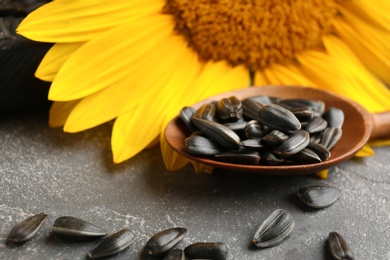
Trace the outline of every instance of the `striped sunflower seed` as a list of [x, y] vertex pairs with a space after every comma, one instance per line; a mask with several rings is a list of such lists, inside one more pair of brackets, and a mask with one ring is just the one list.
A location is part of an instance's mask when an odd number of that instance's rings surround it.
[[33, 238], [42, 226], [47, 218], [47, 214], [42, 212], [36, 215], [29, 217], [23, 221], [15, 225], [12, 229], [7, 238], [7, 241], [13, 243], [20, 243], [25, 242]]
[[259, 122], [272, 128], [277, 130], [289, 132], [295, 131], [301, 128], [301, 123], [292, 112], [285, 108], [279, 105], [275, 104], [268, 104], [261, 108], [259, 112], [258, 117]]
[[239, 147], [241, 140], [239, 136], [232, 130], [225, 126], [219, 123], [194, 117], [193, 116], [192, 121], [197, 128], [203, 133], [215, 141], [223, 147], [230, 149], [236, 149]]
[[281, 244], [291, 233], [294, 227], [295, 223], [291, 214], [283, 209], [276, 209], [268, 215], [258, 228], [252, 240], [252, 241], [256, 246], [261, 248], [272, 247]]
[[226, 244], [219, 242], [198, 242], [187, 246], [184, 250], [186, 256], [190, 258], [191, 259], [206, 259], [219, 260], [223, 260], [227, 259], [228, 252], [228, 248]]
[[147, 242], [143, 249], [143, 253], [148, 256], [156, 257], [160, 257], [164, 256], [180, 242], [184, 238], [187, 233], [187, 229], [180, 227], [173, 227], [175, 228], [170, 228], [159, 232], [152, 236]]
[[216, 121], [216, 108], [214, 104], [212, 103], [208, 103], [201, 106], [201, 107], [197, 109], [193, 116], [197, 118], [213, 121]]
[[70, 216], [63, 216], [56, 219], [53, 225], [52, 230], [53, 233], [62, 238], [72, 240], [85, 240], [94, 239], [106, 236], [108, 233], [104, 230], [88, 222], [78, 218]]
[[243, 111], [241, 102], [237, 97], [233, 96], [226, 98], [222, 98], [218, 103], [217, 108], [218, 114], [221, 119], [225, 121], [236, 121], [240, 119], [243, 119]]
[[186, 257], [184, 251], [181, 249], [174, 249], [170, 251], [163, 259], [164, 260], [186, 260]]
[[123, 229], [102, 239], [103, 240], [99, 243], [89, 251], [88, 256], [91, 259], [96, 259], [106, 257], [120, 252], [124, 250], [130, 246], [136, 238], [135, 234], [128, 229]]
[[212, 140], [195, 132], [189, 137], [185, 139], [185, 143], [187, 150], [190, 154], [206, 156], [218, 154], [223, 152], [223, 151], [222, 147]]
[[341, 191], [334, 187], [323, 185], [314, 185], [300, 188], [297, 193], [298, 197], [301, 201], [303, 203], [309, 207], [319, 209], [327, 207], [331, 205], [337, 201], [341, 196]]
[[335, 232], [330, 232], [328, 237], [329, 247], [331, 253], [334, 258], [338, 260], [354, 260], [354, 256], [353, 253], [351, 249], [345, 240], [339, 233]]

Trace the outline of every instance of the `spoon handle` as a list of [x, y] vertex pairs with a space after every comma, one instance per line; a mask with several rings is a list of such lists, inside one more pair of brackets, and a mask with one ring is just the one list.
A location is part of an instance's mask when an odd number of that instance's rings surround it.
[[390, 111], [386, 111], [386, 112], [375, 113], [371, 114], [373, 123], [373, 128], [370, 136], [370, 140], [379, 139], [390, 138]]

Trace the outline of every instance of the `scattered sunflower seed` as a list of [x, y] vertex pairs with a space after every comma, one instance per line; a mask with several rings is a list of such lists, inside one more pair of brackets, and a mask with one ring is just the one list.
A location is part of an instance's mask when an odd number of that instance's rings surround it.
[[76, 240], [85, 240], [98, 238], [106, 236], [108, 233], [104, 230], [88, 222], [78, 218], [70, 216], [63, 216], [56, 219], [53, 225], [52, 230], [56, 235], [62, 238]]
[[143, 253], [146, 255], [156, 257], [160, 257], [165, 255], [172, 249], [184, 238], [187, 233], [187, 229], [180, 227], [173, 227], [175, 228], [170, 228], [159, 232], [152, 236], [147, 242], [143, 249]]
[[223, 260], [227, 259], [228, 252], [228, 248], [226, 244], [219, 242], [198, 242], [187, 246], [184, 250], [186, 256], [190, 258], [191, 259], [204, 259], [219, 260]]
[[47, 218], [47, 214], [42, 212], [36, 215], [29, 217], [23, 221], [15, 225], [9, 234], [7, 238], [7, 242], [18, 243], [25, 242], [29, 240], [35, 236], [38, 231], [42, 226]]
[[331, 205], [340, 198], [341, 194], [340, 190], [334, 187], [322, 185], [316, 185], [310, 186], [300, 188], [297, 193], [298, 197], [301, 201], [303, 203], [309, 207], [319, 209], [327, 207]]
[[345, 240], [339, 233], [335, 232], [330, 232], [328, 237], [329, 247], [331, 253], [334, 258], [338, 260], [354, 260], [354, 256], [353, 253], [351, 249]]
[[170, 251], [163, 259], [164, 260], [186, 260], [186, 257], [184, 251], [181, 249], [174, 249]]
[[89, 259], [94, 259], [106, 257], [120, 252], [124, 250], [130, 246], [130, 245], [136, 238], [135, 234], [128, 229], [123, 229], [102, 239], [102, 241], [92, 248], [88, 254]]
[[276, 209], [267, 216], [258, 228], [252, 240], [252, 241], [256, 246], [261, 248], [272, 247], [281, 244], [291, 233], [294, 227], [295, 223], [291, 214], [283, 209]]

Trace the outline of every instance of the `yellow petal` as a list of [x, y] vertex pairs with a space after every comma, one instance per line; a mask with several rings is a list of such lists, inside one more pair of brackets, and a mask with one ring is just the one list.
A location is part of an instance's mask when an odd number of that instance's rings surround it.
[[322, 180], [326, 180], [328, 178], [328, 174], [329, 170], [328, 169], [318, 172], [314, 173]]
[[145, 148], [146, 149], [150, 149], [159, 144], [160, 140], [157, 136], [156, 138], [149, 143]]
[[85, 43], [55, 43], [51, 48], [45, 55], [38, 67], [36, 73], [35, 71], [35, 76], [40, 79], [46, 81], [53, 81], [56, 75], [61, 67], [64, 63], [70, 56], [74, 52]]
[[[118, 81], [125, 80], [132, 72], [151, 59], [151, 49], [159, 44], [166, 45], [163, 41], [168, 35], [172, 33], [172, 21], [170, 16], [162, 15], [147, 19], [135, 23], [122, 25], [110, 31], [102, 36], [87, 43], [77, 50], [63, 65], [57, 75], [49, 91], [49, 99], [59, 101], [67, 101], [84, 97], [105, 88], [109, 86], [115, 85]], [[122, 38], [124, 31], [133, 37]], [[153, 60], [157, 63], [153, 66], [158, 66], [162, 61]]]
[[354, 156], [360, 157], [364, 157], [371, 156], [375, 155], [375, 153], [373, 149], [367, 144], [366, 145], [365, 144], [361, 150], [359, 150], [359, 152]]
[[269, 83], [269, 84], [278, 85], [294, 85], [309, 86], [313, 86], [316, 85], [305, 76], [302, 73], [297, 67], [291, 64], [289, 65], [285, 65], [273, 64], [263, 71], [263, 73], [267, 79]]
[[390, 27], [390, 18], [388, 14], [388, 10], [390, 10], [390, 2], [387, 0], [373, 0], [369, 1], [365, 0], [355, 0], [351, 1], [338, 1], [339, 6], [338, 10], [339, 8], [344, 16], [346, 12], [356, 15], [362, 19], [366, 21], [372, 25], [376, 26], [388, 31]]
[[237, 66], [233, 68], [224, 61], [218, 62], [207, 62], [203, 68], [201, 73], [188, 88], [188, 90], [194, 93], [188, 96], [188, 105], [192, 105], [194, 103], [218, 94], [248, 87], [250, 83], [249, 74], [248, 70], [242, 66]]
[[341, 20], [348, 24], [352, 28], [359, 33], [361, 38], [365, 37], [365, 42], [369, 43], [372, 47], [380, 51], [385, 57], [390, 58], [390, 48], [388, 45], [390, 34], [389, 28], [385, 30], [369, 25], [366, 20], [358, 19], [360, 18], [354, 15], [356, 14], [345, 11], [341, 17], [341, 18], [336, 19], [336, 21]]
[[186, 88], [198, 74], [201, 66], [194, 52], [187, 50], [187, 54], [183, 58], [179, 67], [171, 66], [169, 69], [175, 73], [167, 80], [160, 84], [158, 89], [144, 102], [139, 105], [136, 109], [119, 116], [114, 125], [112, 137], [112, 145], [115, 162], [120, 162], [130, 158], [142, 150], [155, 138], [156, 138], [165, 127], [163, 123], [168, 121], [178, 114], [184, 101], [185, 103], [187, 93], [185, 92]]
[[[346, 61], [342, 68], [341, 72], [352, 81], [356, 84], [351, 85], [356, 92], [360, 94], [359, 102], [372, 111], [381, 111], [390, 109], [390, 89], [386, 86], [378, 79], [369, 72], [355, 55], [345, 43], [336, 37], [330, 36], [322, 38], [329, 54], [335, 59], [340, 58]], [[370, 103], [369, 98], [373, 99], [371, 106]], [[378, 110], [374, 110], [376, 106]]]
[[378, 147], [382, 146], [386, 146], [390, 145], [390, 140], [372, 140], [374, 141], [369, 141], [369, 145], [372, 146], [376, 147], [380, 146]]
[[[186, 48], [185, 43], [180, 37], [172, 36], [164, 40], [164, 44], [155, 46], [150, 52], [143, 57], [147, 61], [137, 65], [133, 73], [129, 73], [128, 77], [101, 91], [84, 98], [71, 113], [65, 125], [64, 130], [68, 132], [78, 132], [95, 126], [105, 122], [111, 120], [125, 112], [132, 109], [139, 104], [150, 102], [149, 98], [155, 97], [160, 89], [165, 88], [168, 83], [177, 73], [178, 68], [177, 64], [181, 64], [187, 60], [189, 49]], [[177, 87], [182, 87], [179, 82]], [[192, 79], [187, 76], [186, 80]], [[168, 57], [166, 53], [171, 53]], [[189, 74], [189, 70], [185, 73]]]
[[189, 161], [190, 160], [185, 157], [184, 157], [172, 149], [168, 144], [165, 138], [164, 131], [165, 133], [165, 126], [169, 123], [170, 119], [168, 116], [168, 120], [166, 120], [163, 124], [163, 129], [161, 130], [160, 139], [160, 148], [164, 163], [168, 171], [175, 171], [180, 169], [187, 165]]
[[388, 101], [390, 98], [390, 93], [386, 86], [370, 73], [367, 70], [353, 53], [342, 41], [332, 36], [325, 36], [323, 40], [328, 53], [317, 51], [309, 51], [296, 56], [302, 66], [301, 69], [303, 73], [319, 87], [333, 91], [341, 95], [348, 97], [364, 106], [370, 111], [381, 111], [389, 109], [390, 105]]
[[200, 163], [195, 161], [191, 161], [191, 165], [192, 164], [195, 171], [195, 173], [199, 174], [204, 173], [211, 174], [213, 172], [214, 168], [211, 166]]
[[73, 100], [75, 101], [63, 102], [53, 102], [50, 109], [49, 114], [49, 125], [52, 127], [59, 127], [64, 125], [69, 115], [79, 101], [80, 100]]
[[116, 26], [121, 24], [125, 24], [140, 18], [153, 14], [157, 14], [162, 9], [164, 2], [155, 0], [130, 1], [122, 0], [112, 0], [108, 1], [94, 0], [90, 0], [86, 1], [82, 0], [57, 0], [44, 5], [31, 13], [22, 21], [17, 30], [19, 34], [36, 41], [47, 42], [84, 42], [99, 37], [99, 35]]
[[256, 71], [254, 79], [254, 86], [263, 86], [271, 84], [277, 84], [275, 83], [270, 83], [264, 74], [263, 71]]
[[390, 59], [384, 56], [383, 53], [374, 46], [368, 41], [366, 36], [360, 32], [356, 31], [341, 19], [334, 19], [333, 23], [335, 28], [337, 32], [340, 36], [351, 48], [355, 53], [359, 54], [359, 58], [362, 60], [366, 67], [387, 83], [390, 83], [390, 74], [388, 73], [390, 70]]

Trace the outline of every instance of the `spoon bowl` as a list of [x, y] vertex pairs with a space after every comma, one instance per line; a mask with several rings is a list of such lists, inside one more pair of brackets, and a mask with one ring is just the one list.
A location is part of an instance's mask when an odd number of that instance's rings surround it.
[[207, 158], [195, 156], [187, 152], [184, 140], [192, 133], [178, 115], [167, 126], [165, 132], [165, 137], [167, 142], [175, 151], [191, 160], [217, 168], [227, 169], [229, 170], [250, 172], [265, 175], [298, 175], [314, 173], [319, 171], [324, 170], [351, 158], [360, 150], [369, 139], [373, 126], [373, 121], [370, 113], [365, 110], [362, 106], [346, 98], [328, 91], [308, 87], [290, 86], [265, 86], [263, 87], [252, 87], [240, 90], [223, 93], [204, 100], [194, 105], [195, 109], [206, 103], [213, 101], [217, 101], [225, 97], [235, 96], [240, 99], [258, 95], [263, 95], [272, 96], [284, 99], [301, 98], [324, 101], [326, 109], [330, 107], [335, 107], [343, 110], [345, 117], [342, 129], [342, 136], [336, 145], [331, 151], [331, 155], [327, 160], [320, 163], [296, 165], [279, 165], [275, 166], [261, 165], [248, 165], [223, 162]]

